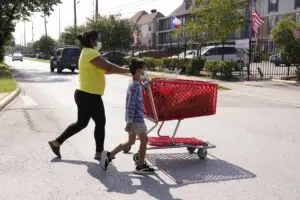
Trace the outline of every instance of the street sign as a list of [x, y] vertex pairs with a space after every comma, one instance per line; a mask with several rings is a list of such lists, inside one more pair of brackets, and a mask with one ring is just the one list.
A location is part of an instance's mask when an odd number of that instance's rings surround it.
[[296, 39], [300, 39], [300, 28], [298, 28], [300, 27], [296, 28], [294, 32], [294, 36]]

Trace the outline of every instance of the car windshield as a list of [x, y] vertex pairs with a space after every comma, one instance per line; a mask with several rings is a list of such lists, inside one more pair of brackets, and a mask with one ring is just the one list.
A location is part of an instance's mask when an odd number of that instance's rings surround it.
[[75, 48], [71, 49], [73, 48], [69, 48], [65, 49], [63, 53], [65, 55], [63, 56], [70, 57], [79, 57], [81, 52], [80, 49]]

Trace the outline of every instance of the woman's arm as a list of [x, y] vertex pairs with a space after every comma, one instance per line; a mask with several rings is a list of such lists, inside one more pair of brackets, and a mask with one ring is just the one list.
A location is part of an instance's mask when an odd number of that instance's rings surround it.
[[129, 73], [129, 69], [123, 68], [119, 66], [108, 61], [107, 61], [100, 56], [98, 56], [90, 61], [90, 63], [91, 63], [97, 67], [104, 70], [108, 74], [124, 74]]

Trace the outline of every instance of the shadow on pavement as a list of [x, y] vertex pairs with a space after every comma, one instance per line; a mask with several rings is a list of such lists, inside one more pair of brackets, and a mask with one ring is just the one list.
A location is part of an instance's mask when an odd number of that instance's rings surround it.
[[[59, 162], [77, 165], [87, 165], [87, 172], [93, 177], [98, 180], [104, 185], [106, 186], [108, 192], [115, 192], [125, 194], [133, 194], [140, 190], [144, 191], [154, 198], [169, 200], [174, 199], [170, 192], [170, 188], [178, 188], [186, 185], [200, 183], [216, 182], [246, 179], [255, 178], [256, 175], [242, 168], [227, 162], [211, 156], [205, 160], [201, 161], [196, 154], [178, 153], [173, 153], [169, 154], [147, 154], [147, 160], [174, 179], [177, 184], [175, 185], [168, 185], [165, 181], [154, 175], [150, 176], [140, 176], [136, 175], [131, 172], [119, 172], [115, 166], [110, 166], [107, 172], [103, 172], [98, 163], [73, 160], [66, 160], [54, 159], [50, 162]], [[138, 179], [141, 183], [140, 185], [134, 185], [134, 179]]]
[[60, 74], [48, 72], [46, 72], [38, 70], [18, 70], [14, 69], [13, 71], [14, 77], [18, 82], [37, 83], [50, 83], [65, 82], [72, 81], [68, 78], [66, 77], [76, 75], [79, 73], [63, 72]]
[[[59, 162], [77, 165], [86, 165], [88, 169], [87, 168], [87, 172], [93, 177], [101, 182], [107, 188], [107, 192], [115, 192], [125, 194], [133, 194], [140, 190], [144, 191], [154, 198], [158, 199], [171, 200], [182, 200], [180, 199], [173, 198], [170, 192], [170, 189], [172, 186], [165, 184], [161, 184], [158, 179], [155, 175], [151, 176], [142, 176], [136, 175], [131, 172], [119, 172], [115, 166], [109, 166], [108, 172], [104, 172], [101, 168], [99, 164], [91, 162], [80, 161], [74, 160], [62, 160], [55, 158], [51, 162], [59, 163]], [[142, 184], [138, 185], [134, 185], [134, 179], [137, 179]]]
[[209, 156], [204, 160], [199, 160], [197, 154], [176, 153], [164, 154], [148, 154], [147, 159], [151, 164], [156, 165], [159, 169], [163, 171], [173, 178], [179, 184], [189, 184], [200, 183], [215, 182], [235, 180], [255, 178], [256, 175], [242, 168], [222, 160], [218, 159], [214, 157], [209, 158]]

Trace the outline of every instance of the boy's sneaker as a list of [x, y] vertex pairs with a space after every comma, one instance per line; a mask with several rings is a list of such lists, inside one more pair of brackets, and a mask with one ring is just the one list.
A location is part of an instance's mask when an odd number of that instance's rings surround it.
[[108, 152], [104, 150], [101, 152], [101, 155], [100, 164], [103, 170], [106, 171], [109, 163], [108, 158]]
[[145, 163], [143, 166], [137, 166], [135, 171], [134, 172], [134, 173], [142, 175], [147, 175], [152, 174], [156, 171], [154, 169], [150, 167]]

